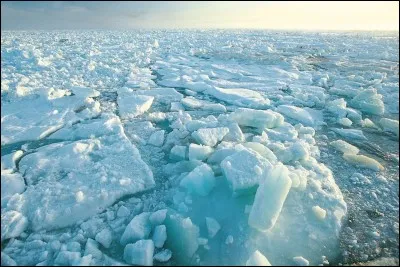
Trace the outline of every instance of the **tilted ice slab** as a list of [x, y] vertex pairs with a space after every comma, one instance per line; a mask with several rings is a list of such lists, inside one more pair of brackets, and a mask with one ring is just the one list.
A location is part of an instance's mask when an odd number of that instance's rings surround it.
[[126, 91], [120, 90], [118, 93], [117, 104], [118, 102], [119, 112], [120, 116], [124, 119], [131, 119], [144, 113], [150, 108], [153, 102], [154, 97], [150, 96], [136, 95], [133, 94], [133, 90]]
[[384, 103], [383, 103], [382, 99], [382, 95], [378, 94], [376, 89], [367, 89], [359, 92], [350, 102], [350, 104], [354, 107], [359, 109], [367, 113], [378, 115], [382, 115], [384, 113], [385, 109]]
[[8, 103], [3, 103], [2, 107], [1, 122], [1, 145], [25, 141], [30, 141], [42, 139], [66, 125], [70, 125], [77, 122], [95, 117], [100, 114], [100, 104], [91, 97], [99, 96], [99, 92], [88, 88], [72, 87], [71, 91], [58, 89], [37, 89], [30, 95], [23, 97], [17, 101]]
[[258, 110], [246, 108], [239, 108], [231, 114], [231, 118], [235, 121], [240, 125], [253, 127], [261, 129], [268, 128], [273, 128], [278, 127], [282, 125], [284, 121], [284, 117], [280, 114], [276, 112], [269, 110]]
[[20, 161], [20, 171], [24, 173], [28, 186], [25, 192], [9, 201], [7, 209], [14, 209], [19, 211], [27, 217], [34, 230], [59, 228], [70, 225], [87, 218], [103, 210], [124, 195], [132, 194], [146, 190], [155, 185], [152, 173], [148, 166], [143, 162], [137, 149], [124, 135], [118, 134], [71, 142], [63, 142], [49, 145], [41, 148], [36, 152], [28, 155]]
[[282, 114], [288, 117], [298, 121], [302, 123], [307, 126], [312, 126], [322, 123], [316, 118], [314, 118], [312, 114], [305, 109], [289, 105], [281, 105], [277, 107], [277, 111]]
[[257, 108], [261, 108], [266, 107], [270, 105], [269, 99], [265, 98], [259, 93], [255, 91], [246, 89], [226, 89], [215, 87], [206, 90], [205, 93], [210, 95], [218, 99], [234, 105], [245, 107]]

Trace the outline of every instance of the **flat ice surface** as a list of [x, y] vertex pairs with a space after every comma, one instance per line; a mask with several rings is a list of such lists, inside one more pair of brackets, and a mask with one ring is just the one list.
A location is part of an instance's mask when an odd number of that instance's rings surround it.
[[296, 32], [202, 29], [198, 30], [66, 31], [1, 31], [1, 169], [2, 265], [157, 265], [349, 265], [385, 257], [398, 258], [398, 185], [399, 55], [398, 32]]

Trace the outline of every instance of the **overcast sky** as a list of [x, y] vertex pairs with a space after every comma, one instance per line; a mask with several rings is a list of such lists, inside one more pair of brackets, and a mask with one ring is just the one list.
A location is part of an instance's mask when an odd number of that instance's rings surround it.
[[65, 29], [124, 29], [147, 28], [243, 28], [268, 29], [332, 30], [399, 30], [399, 1], [377, 2], [277, 2], [273, 1], [255, 2], [177, 2], [173, 1], [163, 2], [146, 2], [142, 1], [128, 2], [75, 1], [5, 2], [1, 1], [1, 30], [42, 30]]

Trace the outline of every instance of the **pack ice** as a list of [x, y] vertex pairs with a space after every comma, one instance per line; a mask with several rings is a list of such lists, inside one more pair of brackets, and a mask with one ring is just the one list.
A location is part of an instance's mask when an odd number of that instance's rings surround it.
[[94, 31], [15, 32], [2, 30], [1, 51], [1, 215], [2, 265], [102, 265], [236, 265], [259, 266], [282, 265], [346, 265], [376, 257], [382, 253], [398, 256], [398, 193], [395, 189], [398, 184], [398, 35], [375, 33], [313, 33], [234, 30], [170, 30]]

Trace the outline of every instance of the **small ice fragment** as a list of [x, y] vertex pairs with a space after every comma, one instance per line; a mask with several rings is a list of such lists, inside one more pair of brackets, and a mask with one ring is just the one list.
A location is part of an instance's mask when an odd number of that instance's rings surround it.
[[100, 244], [106, 248], [109, 248], [111, 244], [112, 240], [112, 234], [110, 230], [106, 228], [105, 228], [95, 236], [95, 240], [100, 243]]
[[163, 223], [166, 217], [167, 211], [167, 209], [162, 209], [157, 211], [156, 211], [151, 214], [149, 218], [151, 224], [154, 225], [159, 225]]
[[312, 209], [314, 213], [315, 216], [320, 220], [324, 220], [326, 216], [326, 210], [325, 210], [318, 206], [313, 206]]
[[118, 210], [117, 212], [117, 216], [120, 217], [125, 217], [129, 215], [130, 213], [129, 209], [122, 205]]
[[309, 266], [309, 261], [301, 256], [295, 256], [297, 257], [293, 257], [293, 260], [297, 266]]
[[228, 235], [225, 241], [225, 245], [226, 243], [228, 245], [233, 243], [234, 241], [234, 239], [232, 235]]
[[158, 131], [157, 131], [152, 134], [151, 135], [148, 141], [148, 143], [154, 146], [162, 146], [164, 142], [164, 138], [165, 130], [160, 130]]
[[172, 253], [169, 249], [165, 249], [161, 251], [154, 255], [154, 259], [159, 262], [167, 262], [172, 257]]
[[162, 248], [167, 238], [166, 226], [164, 225], [159, 225], [154, 228], [154, 232], [152, 237], [155, 247], [160, 248]]
[[124, 253], [123, 257], [126, 262], [130, 264], [140, 265], [147, 266], [152, 266], [153, 262], [154, 244], [152, 240], [140, 240], [133, 244], [129, 244], [125, 246]]
[[208, 236], [211, 238], [213, 238], [218, 232], [221, 228], [220, 223], [219, 225], [218, 221], [213, 218], [209, 217], [207, 217], [205, 218], [208, 232]]
[[246, 264], [246, 266], [271, 266], [270, 262], [268, 260], [260, 251], [256, 250], [250, 257], [247, 261]]

